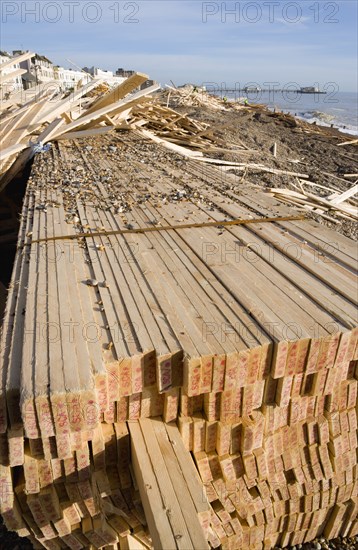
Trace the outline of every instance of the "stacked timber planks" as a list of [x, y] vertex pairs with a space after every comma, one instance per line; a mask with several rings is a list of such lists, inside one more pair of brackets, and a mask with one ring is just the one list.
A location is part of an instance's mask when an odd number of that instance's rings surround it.
[[[173, 155], [166, 153], [143, 155], [148, 143], [135, 136], [99, 139], [84, 155], [81, 148], [62, 143], [36, 159], [25, 199], [16, 258], [1, 341], [1, 483], [7, 494], [0, 510], [9, 526], [47, 548], [130, 545], [132, 536], [149, 547], [146, 520], [155, 546], [151, 499], [143, 491], [149, 472], [141, 462], [148, 453], [161, 497], [173, 499], [176, 487], [168, 456], [177, 432], [146, 418], [162, 416], [166, 423], [177, 422], [185, 448], [191, 452], [211, 506], [210, 518], [201, 523], [211, 547], [259, 549], [308, 541], [323, 531], [327, 537], [357, 533], [357, 416], [357, 327], [355, 293], [356, 250], [348, 239], [305, 221], [265, 223], [265, 216], [290, 211], [262, 193], [238, 195], [222, 184], [219, 170], [188, 161], [175, 164]], [[262, 224], [222, 227], [222, 220], [262, 218]], [[216, 222], [218, 227], [176, 228], [182, 224]], [[163, 485], [157, 464], [164, 464], [172, 485]], [[190, 528], [184, 516], [186, 537], [200, 536], [200, 530]], [[168, 532], [180, 549], [175, 525], [169, 521]], [[129, 433], [131, 440], [133, 474], [129, 465]], [[68, 506], [78, 512], [66, 522]], [[177, 229], [160, 229], [171, 224]]]
[[131, 436], [132, 456], [132, 464], [139, 487], [150, 530], [152, 534], [154, 548], [164, 548], [169, 550], [178, 548], [184, 550], [208, 548], [207, 535], [210, 518], [210, 506], [204, 494], [201, 482], [192, 460], [185, 448], [177, 427], [175, 423], [165, 425], [160, 418], [151, 419], [143, 418], [138, 421], [128, 423]]

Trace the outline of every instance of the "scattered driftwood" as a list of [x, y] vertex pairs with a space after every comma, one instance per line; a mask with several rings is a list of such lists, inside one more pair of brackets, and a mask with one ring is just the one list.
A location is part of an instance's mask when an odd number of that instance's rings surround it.
[[354, 145], [358, 145], [358, 139], [351, 139], [353, 140], [349, 140], [342, 143], [337, 144], [337, 146]]
[[340, 194], [333, 194], [335, 195], [329, 197], [330, 202], [333, 204], [340, 204], [345, 201], [352, 197], [358, 193], [358, 183], [351, 188], [344, 192]]
[[130, 123], [137, 127], [143, 127], [155, 133], [155, 135], [168, 141], [189, 148], [206, 150], [214, 145], [225, 147], [225, 142], [214, 136], [208, 124], [196, 121], [169, 108], [155, 103], [146, 106], [138, 106], [133, 109]]
[[166, 85], [167, 90], [163, 91], [162, 96], [163, 101], [169, 106], [169, 100], [172, 105], [176, 106], [205, 107], [215, 110], [225, 111], [227, 109], [224, 102], [219, 98], [209, 94], [205, 89], [188, 84], [188, 85], [178, 88], [176, 88]]
[[[312, 211], [321, 214], [331, 211], [335, 213], [337, 216], [353, 220], [358, 220], [358, 211], [356, 206], [347, 202], [351, 198], [358, 193], [358, 184], [342, 193], [334, 193], [326, 197], [322, 197], [305, 191], [301, 184], [301, 193], [292, 190], [281, 188], [269, 188], [268, 191], [271, 195], [284, 202], [287, 203], [301, 206], [304, 209]], [[302, 184], [307, 183], [312, 184], [312, 182], [308, 182], [302, 181]]]

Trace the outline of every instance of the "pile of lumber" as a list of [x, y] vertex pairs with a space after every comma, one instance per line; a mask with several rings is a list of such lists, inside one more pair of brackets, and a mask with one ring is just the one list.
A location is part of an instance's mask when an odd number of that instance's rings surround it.
[[[143, 129], [152, 133], [157, 137], [167, 142], [180, 145], [191, 150], [202, 151], [207, 153], [211, 151], [223, 151], [227, 144], [225, 141], [214, 135], [208, 124], [194, 120], [186, 115], [180, 114], [171, 108], [163, 106], [158, 103], [153, 103], [149, 105], [135, 107], [132, 111], [126, 127], [133, 129]], [[234, 145], [232, 150], [235, 150]]]
[[98, 96], [106, 93], [110, 91], [110, 87], [107, 83], [104, 83], [100, 84], [95, 88], [91, 90], [85, 94], [84, 98], [91, 98], [93, 97], [98, 98]]
[[[322, 535], [329, 539], [342, 535], [356, 535], [358, 531], [357, 518], [358, 509], [356, 468], [357, 438], [356, 404], [357, 400], [357, 380], [351, 379], [353, 366], [348, 361], [331, 363], [330, 368], [322, 367], [325, 361], [318, 359], [315, 367], [298, 365], [303, 344], [294, 342], [292, 346], [297, 350], [296, 364], [292, 361], [284, 376], [272, 380], [270, 404], [259, 405], [267, 400], [268, 385], [264, 390], [263, 400], [255, 386], [252, 391], [246, 381], [238, 378], [233, 389], [210, 393], [195, 399], [189, 399], [179, 419], [179, 427], [187, 449], [192, 452], [212, 507], [211, 527], [209, 533], [209, 541], [214, 548], [223, 545], [228, 548], [269, 548], [301, 544]], [[247, 405], [245, 399], [250, 400], [251, 413], [242, 411]], [[240, 370], [240, 357], [235, 370]]]
[[333, 213], [340, 218], [351, 220], [358, 220], [357, 202], [353, 198], [358, 192], [358, 185], [357, 183], [350, 188], [343, 192], [333, 191], [318, 185], [318, 186], [331, 192], [323, 197], [304, 189], [305, 185], [317, 187], [315, 183], [299, 179], [300, 191], [295, 191], [283, 188], [270, 188], [266, 191], [271, 195], [283, 202], [290, 204], [295, 205], [297, 209], [307, 210], [313, 213], [323, 214], [325, 216], [330, 213]]
[[[153, 134], [155, 139], [164, 139], [175, 149], [183, 146], [184, 153], [194, 150], [216, 151], [222, 149], [226, 143], [213, 135], [207, 124], [197, 122], [167, 107], [161, 106], [150, 96], [161, 87], [156, 84], [142, 90], [134, 91], [149, 78], [146, 74], [136, 73], [112, 90], [99, 79], [94, 79], [84, 86], [70, 94], [61, 91], [59, 82], [54, 81], [25, 92], [15, 94], [9, 99], [1, 102], [0, 115], [0, 192], [36, 153], [41, 153], [48, 142], [86, 138], [107, 133], [115, 129], [139, 129], [148, 136]], [[198, 96], [207, 98], [206, 101], [220, 108], [221, 101], [201, 91]], [[8, 62], [14, 64], [21, 58], [17, 57]], [[20, 57], [30, 57], [34, 54], [28, 53]]]
[[162, 101], [175, 106], [202, 107], [206, 107], [215, 110], [223, 111], [227, 110], [223, 101], [219, 98], [208, 93], [204, 88], [195, 86], [191, 84], [188, 84], [179, 88], [176, 88], [166, 85], [166, 89], [162, 94]]
[[[17, 252], [1, 338], [0, 359], [0, 485], [6, 496], [0, 510], [8, 527], [31, 539], [39, 548], [126, 548], [155, 545], [164, 528], [175, 548], [196, 548], [195, 538], [205, 535], [212, 548], [253, 550], [309, 541], [322, 532], [328, 537], [357, 534], [357, 382], [356, 249], [348, 239], [307, 221], [265, 221], [274, 202], [263, 193], [237, 196], [234, 190], [221, 194], [222, 172], [189, 160], [181, 170], [169, 163], [161, 169], [154, 154], [148, 163], [139, 151], [144, 138], [132, 134], [102, 138], [83, 153], [81, 147], [60, 142], [35, 160], [24, 203]], [[177, 422], [185, 448], [192, 453], [210, 509], [199, 509], [195, 495], [186, 487], [193, 518], [191, 528], [178, 494], [173, 470], [184, 469], [185, 458], [172, 455], [176, 448], [167, 427], [150, 425], [141, 419], [160, 417], [167, 423]], [[155, 513], [155, 490], [166, 507], [169, 523]], [[223, 220], [248, 220], [246, 225], [221, 227]], [[179, 505], [183, 517], [173, 514]], [[186, 184], [178, 190], [178, 177]], [[248, 223], [258, 217], [261, 223]]]
[[[127, 117], [132, 107], [148, 100], [148, 96], [160, 88], [155, 84], [145, 89], [133, 93], [141, 84], [147, 80], [148, 76], [141, 73], [135, 73], [114, 89], [108, 91], [108, 87], [99, 79], [95, 79], [69, 95], [60, 91], [60, 83], [55, 81], [36, 88], [28, 99], [29, 94], [19, 92], [1, 103], [0, 124], [0, 141], [1, 145], [0, 164], [0, 191], [4, 187], [35, 153], [40, 151], [47, 142], [59, 139], [71, 139], [94, 134], [101, 134], [113, 129], [119, 122]], [[14, 65], [25, 57], [30, 58], [34, 55], [30, 52], [21, 56], [13, 58], [9, 63]], [[4, 81], [13, 78], [14, 72], [3, 76]], [[0, 74], [8, 64], [0, 65]], [[93, 90], [99, 88], [93, 98]]]

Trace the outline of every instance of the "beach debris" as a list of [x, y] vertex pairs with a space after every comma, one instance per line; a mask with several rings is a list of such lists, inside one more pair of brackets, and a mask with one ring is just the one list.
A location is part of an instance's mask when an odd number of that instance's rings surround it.
[[[65, 93], [61, 95], [56, 83], [44, 91], [33, 89], [34, 99], [28, 100], [28, 96], [24, 94], [25, 99], [2, 104], [0, 115], [2, 126], [0, 137], [2, 146], [0, 156], [0, 192], [26, 164], [34, 154], [48, 151], [52, 142], [85, 138], [103, 135], [111, 131], [133, 130], [185, 156], [203, 156], [203, 152], [244, 151], [248, 149], [244, 144], [228, 144], [222, 139], [214, 135], [208, 124], [193, 119], [159, 103], [166, 93], [153, 96], [160, 88], [158, 83], [138, 91], [138, 87], [149, 77], [142, 73], [135, 73], [114, 89], [103, 88], [103, 82], [96, 78], [69, 96]], [[173, 97], [179, 97], [187, 104], [206, 105], [218, 110], [227, 110], [229, 103], [207, 93], [204, 89], [190, 85], [179, 89], [169, 87], [169, 92], [173, 93]], [[108, 145], [108, 152], [115, 154], [118, 150], [118, 146]], [[82, 173], [86, 171], [83, 166], [75, 166], [74, 171]], [[56, 103], [51, 102], [54, 92], [58, 94]], [[83, 150], [91, 152], [91, 145], [85, 145]]]
[[86, 282], [87, 286], [97, 287], [99, 284], [97, 280], [95, 279], [88, 279]]
[[205, 88], [196, 86], [192, 84], [188, 84], [178, 88], [166, 85], [166, 90], [162, 92], [162, 100], [166, 102], [168, 107], [169, 103], [170, 103], [174, 106], [207, 107], [214, 110], [224, 111], [227, 110], [227, 98], [222, 100], [220, 98], [208, 93]]
[[351, 139], [353, 140], [349, 140], [342, 143], [337, 144], [337, 146], [354, 145], [358, 145], [358, 139]]
[[[148, 75], [141, 73], [135, 73], [119, 85], [103, 94], [103, 82], [100, 78], [93, 80], [72, 94], [61, 92], [59, 82], [54, 82], [52, 86], [42, 87], [38, 86], [22, 94], [16, 94], [9, 100], [1, 103], [0, 112], [0, 122], [1, 126], [0, 135], [1, 144], [0, 165], [0, 191], [4, 188], [35, 154], [45, 152], [49, 150], [51, 142], [61, 139], [77, 139], [105, 133], [111, 130], [128, 117], [132, 108], [136, 105], [150, 100], [150, 95], [160, 89], [158, 83], [136, 92], [136, 89], [148, 79]], [[10, 79], [15, 73], [11, 73], [3, 77]], [[95, 93], [97, 88], [97, 94], [89, 96], [89, 92]], [[51, 101], [56, 94], [56, 101]], [[0, 66], [0, 73], [4, 69]], [[78, 171], [83, 170], [81, 166]]]
[[294, 191], [289, 189], [281, 188], [270, 188], [266, 191], [271, 195], [283, 202], [294, 205], [300, 209], [309, 210], [314, 213], [323, 214], [332, 211], [335, 215], [345, 219], [358, 220], [358, 212], [357, 205], [348, 202], [352, 197], [358, 193], [358, 184], [354, 185], [353, 187], [342, 193], [334, 193], [324, 197], [305, 191], [302, 185], [306, 183], [313, 186], [312, 182], [306, 182], [301, 179], [301, 192]]
[[275, 158], [277, 157], [277, 144], [275, 141], [274, 143], [270, 150]]

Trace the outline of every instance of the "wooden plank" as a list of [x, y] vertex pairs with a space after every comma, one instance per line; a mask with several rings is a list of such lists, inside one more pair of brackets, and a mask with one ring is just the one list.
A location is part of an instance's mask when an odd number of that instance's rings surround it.
[[[162, 420], [157, 418], [149, 421], [151, 422], [155, 433], [170, 476], [187, 525], [194, 548], [208, 548], [208, 544], [198, 518], [194, 504], [185, 478], [182, 472], [182, 462], [179, 464], [172, 445], [169, 440], [167, 431]], [[188, 454], [186, 461], [192, 460]], [[205, 505], [205, 500], [203, 504]]]
[[151, 420], [147, 419], [140, 419], [139, 424], [141, 428], [154, 473], [157, 479], [158, 485], [175, 539], [176, 539], [178, 548], [185, 550], [193, 549], [194, 547], [184, 519], [173, 487], [172, 482], [154, 432]]
[[338, 197], [336, 193], [334, 194], [334, 198], [329, 197], [329, 201], [333, 204], [337, 205], [348, 199], [352, 197], [356, 194], [358, 193], [358, 183], [351, 188], [344, 192], [338, 195]]
[[[83, 262], [83, 257], [75, 243], [73, 250], [73, 261], [66, 261], [66, 255], [61, 254], [56, 263], [57, 267], [67, 274], [69, 288], [68, 291], [70, 307], [67, 320], [72, 323], [70, 342], [75, 344], [74, 349], [75, 353], [71, 362], [75, 364], [78, 374], [78, 382], [73, 386], [66, 382], [67, 391], [72, 390], [75, 394], [79, 389], [79, 402], [75, 402], [74, 408], [80, 408], [77, 414], [81, 417], [79, 423], [83, 430], [95, 428], [98, 422], [98, 411], [96, 411], [97, 397], [95, 390], [95, 376], [102, 375], [106, 385], [106, 372], [102, 360], [95, 361], [95, 355], [92, 362], [90, 351], [93, 348], [87, 344], [87, 338], [84, 337], [84, 329], [87, 319], [84, 314], [88, 311], [79, 299], [80, 294], [79, 287], [84, 284], [75, 268], [75, 261]], [[56, 208], [55, 215], [59, 228], [64, 235], [69, 230], [69, 224], [66, 222], [64, 212], [62, 208]], [[71, 411], [73, 423], [76, 415], [76, 410]], [[57, 203], [61, 205], [61, 199], [57, 194]]]
[[177, 544], [173, 534], [163, 500], [150, 461], [146, 448], [142, 432], [138, 422], [128, 422], [128, 426], [131, 437], [131, 442], [132, 464], [143, 505], [154, 547], [159, 550], [177, 550]]
[[[23, 425], [20, 409], [21, 369], [15, 367], [21, 364], [22, 349], [19, 344], [24, 338], [24, 317], [21, 313], [26, 310], [27, 292], [27, 288], [29, 273], [29, 263], [22, 260], [20, 270], [17, 274], [17, 279], [15, 286], [17, 293], [13, 326], [13, 330], [11, 346], [8, 353], [9, 367], [6, 386], [7, 394], [8, 414], [11, 427], [15, 429], [20, 429]], [[28, 235], [32, 225], [29, 218], [27, 218], [21, 229], [21, 238], [29, 242], [30, 237]], [[33, 205], [32, 201], [27, 204]], [[25, 204], [29, 201], [25, 200]]]
[[[357, 217], [356, 209], [350, 205], [343, 205], [339, 206], [339, 203], [335, 203], [331, 200], [328, 200], [318, 196], [311, 193], [305, 193], [304, 195], [300, 193], [286, 189], [276, 188], [269, 188], [268, 191], [273, 193], [278, 199], [281, 195], [285, 197], [290, 197], [301, 200], [305, 203], [306, 202], [321, 205], [327, 210], [334, 210], [350, 215], [348, 216]], [[310, 201], [306, 200], [310, 198]]]
[[[12, 80], [17, 77], [22, 75], [26, 73], [27, 71], [23, 69], [17, 69], [12, 72], [7, 74], [0, 74], [0, 85], [1, 85]], [[0, 65], [0, 68], [2, 68], [2, 65]]]
[[136, 88], [138, 87], [150, 77], [145, 74], [138, 72], [132, 75], [123, 82], [102, 97], [94, 101], [94, 102], [86, 111], [85, 115], [92, 113], [108, 106], [121, 100]]
[[68, 132], [56, 137], [53, 141], [60, 141], [77, 139], [81, 139], [93, 136], [103, 135], [113, 130], [113, 127], [103, 127], [99, 128], [91, 128], [91, 129], [74, 132]]
[[[5, 147], [7, 147], [18, 143], [28, 136], [32, 132], [31, 125], [39, 112], [42, 110], [48, 99], [45, 98], [30, 106], [26, 112], [21, 115], [19, 119], [17, 118], [13, 120], [13, 126], [10, 133], [8, 129], [1, 141]], [[34, 128], [37, 129], [38, 125]]]
[[30, 59], [35, 56], [35, 54], [31, 52], [26, 52], [10, 59], [10, 60], [0, 64], [0, 73], [2, 72], [6, 69], [13, 66], [14, 65], [26, 60]]
[[46, 127], [44, 131], [40, 133], [37, 139], [37, 143], [42, 143], [44, 144], [52, 140], [52, 136], [56, 134], [57, 130], [63, 126], [65, 122], [62, 117], [54, 120]]
[[[5, 433], [8, 421], [8, 416], [6, 404], [6, 386], [9, 373], [10, 352], [14, 333], [14, 326], [23, 326], [23, 320], [12, 322], [10, 324], [10, 317], [13, 318], [17, 305], [17, 298], [18, 280], [21, 272], [23, 272], [22, 267], [22, 253], [18, 250], [15, 256], [11, 283], [8, 292], [7, 302], [4, 319], [4, 324], [1, 331], [0, 360], [0, 434]], [[17, 243], [21, 245], [25, 242], [29, 242], [32, 225], [32, 221], [28, 215], [27, 217], [21, 217], [20, 226]], [[24, 199], [24, 209], [31, 209], [33, 206], [33, 199], [26, 195]], [[18, 353], [22, 353], [20, 345], [16, 347]]]
[[[70, 422], [66, 399], [66, 388], [65, 384], [62, 348], [62, 343], [56, 332], [60, 330], [59, 301], [57, 285], [57, 271], [54, 264], [57, 260], [58, 250], [54, 243], [49, 243], [47, 249], [48, 267], [47, 265], [48, 281], [47, 294], [48, 300], [47, 313], [55, 333], [54, 338], [51, 333], [51, 342], [49, 346], [49, 361], [50, 367], [49, 380], [51, 391], [50, 399], [53, 418], [55, 428], [58, 458], [63, 459], [68, 458], [71, 454], [71, 448], [69, 435], [70, 431]], [[55, 234], [56, 229], [54, 213], [54, 208], [50, 207], [47, 216], [46, 224], [49, 235]], [[55, 194], [51, 192], [48, 198], [53, 201], [57, 200]]]
[[137, 131], [139, 135], [141, 135], [159, 144], [163, 145], [163, 146], [184, 156], [192, 158], [196, 158], [200, 157], [204, 154], [197, 151], [193, 151], [187, 148], [182, 147], [173, 143], [167, 141], [157, 136], [152, 132], [145, 129], [142, 129]]
[[207, 512], [210, 508], [207, 500], [203, 491], [203, 486], [190, 454], [184, 446], [181, 436], [175, 423], [169, 423], [164, 426], [168, 435], [168, 439], [174, 451], [189, 490], [197, 512], [199, 514]]
[[120, 549], [121, 550], [146, 550], [148, 546], [144, 546], [138, 539], [131, 535], [127, 535], [125, 536], [120, 538], [120, 543], [119, 541]]
[[337, 144], [337, 146], [352, 145], [354, 145], [358, 143], [358, 139], [354, 139], [352, 138], [351, 140], [347, 141]]
[[68, 97], [56, 102], [48, 109], [38, 117], [36, 122], [42, 123], [47, 122], [51, 122], [60, 116], [64, 114], [72, 108], [76, 106], [84, 95], [97, 87], [103, 83], [103, 79], [96, 79], [91, 81], [76, 91], [71, 93]]
[[[40, 246], [39, 252], [38, 275], [37, 279], [36, 298], [35, 355], [35, 359], [33, 369], [33, 380], [36, 411], [42, 438], [49, 438], [55, 435], [49, 396], [50, 392], [50, 380], [49, 349], [48, 340], [50, 339], [49, 328], [51, 326], [48, 322], [47, 312], [48, 308], [47, 281], [47, 246]], [[45, 237], [47, 234], [47, 219], [46, 212], [42, 209], [37, 211], [37, 216], [39, 220], [39, 234]], [[42, 205], [46, 200], [46, 192], [42, 191], [38, 197], [38, 203]]]
[[18, 153], [29, 147], [29, 145], [27, 144], [15, 144], [17, 145], [13, 145], [6, 148], [1, 148], [0, 153], [0, 161], [2, 161], [8, 159], [9, 157]]
[[[36, 246], [32, 251], [32, 260], [29, 267], [28, 287], [26, 301], [26, 309], [24, 319], [24, 332], [25, 336], [22, 348], [21, 375], [21, 398], [20, 402], [21, 410], [21, 414], [25, 431], [25, 436], [31, 439], [40, 438], [39, 427], [34, 400], [35, 390], [33, 385], [34, 379], [36, 328], [39, 329], [36, 325], [36, 292], [38, 277], [38, 268], [41, 252], [40, 246]], [[40, 235], [39, 219], [38, 215], [33, 217], [33, 229], [28, 233], [29, 237], [38, 236]]]
[[135, 94], [128, 99], [124, 99], [117, 102], [94, 112], [83, 116], [69, 124], [55, 135], [57, 136], [61, 135], [66, 132], [71, 131], [77, 128], [85, 125], [89, 123], [92, 123], [104, 116], [112, 113], [117, 112], [121, 109], [126, 110], [129, 106], [129, 104], [134, 104], [137, 100], [154, 92], [159, 89], [159, 85], [155, 85], [150, 87]]

